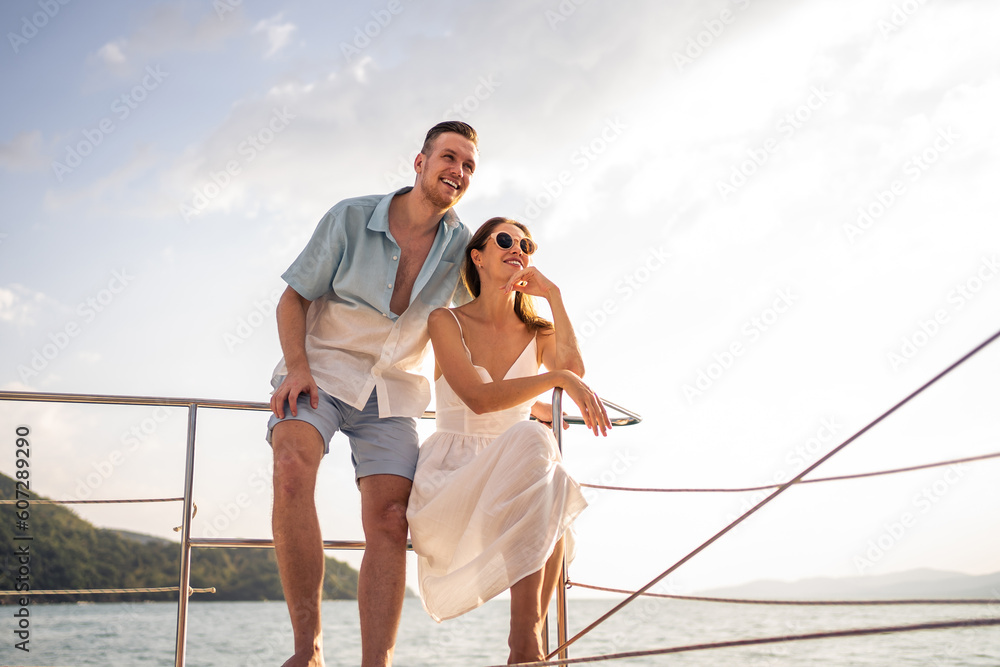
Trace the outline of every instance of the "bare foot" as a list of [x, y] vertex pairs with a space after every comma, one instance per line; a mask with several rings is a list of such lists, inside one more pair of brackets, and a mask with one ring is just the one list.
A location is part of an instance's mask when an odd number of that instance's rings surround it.
[[512, 635], [509, 639], [508, 643], [511, 650], [508, 659], [507, 664], [525, 663], [543, 661], [545, 658], [540, 634], [531, 633], [526, 635], [522, 635], [516, 638]]
[[284, 663], [283, 663], [282, 667], [325, 667], [322, 655], [320, 654], [301, 655], [295, 654]]

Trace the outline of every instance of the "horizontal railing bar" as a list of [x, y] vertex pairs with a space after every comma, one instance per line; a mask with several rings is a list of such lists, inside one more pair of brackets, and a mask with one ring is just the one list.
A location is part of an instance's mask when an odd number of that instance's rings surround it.
[[[274, 548], [274, 540], [263, 538], [259, 539], [255, 538], [191, 538], [189, 544], [193, 547], [209, 548], [213, 547], [234, 548]], [[323, 540], [323, 550], [365, 550], [366, 541], [348, 540]], [[412, 543], [408, 540], [406, 549], [412, 549]]]
[[[70, 589], [48, 590], [10, 591], [0, 591], [0, 596], [57, 595], [91, 595], [149, 593], [174, 592], [180, 591], [178, 586], [166, 587], [129, 588], [109, 589]], [[189, 595], [193, 593], [217, 593], [216, 587], [200, 588], [188, 587]]]
[[22, 392], [0, 391], [0, 400], [12, 400], [19, 401], [127, 405], [149, 405], [173, 407], [188, 407], [192, 405], [207, 408], [236, 409], [255, 411], [270, 411], [269, 403], [214, 399], [134, 396], [33, 392]]
[[[194, 405], [200, 408], [231, 409], [254, 411], [270, 411], [269, 403], [214, 399], [204, 399], [87, 394], [31, 392], [0, 391], [0, 401], [5, 400], [29, 402], [42, 402], [84, 404], [164, 406], [169, 407], [187, 407]], [[626, 426], [636, 424], [642, 420], [640, 416], [605, 399], [601, 399], [605, 405], [627, 416], [611, 420], [613, 426]], [[581, 416], [566, 416], [564, 422], [577, 425], [585, 424]], [[435, 411], [426, 411], [422, 414], [421, 419], [435, 419]]]

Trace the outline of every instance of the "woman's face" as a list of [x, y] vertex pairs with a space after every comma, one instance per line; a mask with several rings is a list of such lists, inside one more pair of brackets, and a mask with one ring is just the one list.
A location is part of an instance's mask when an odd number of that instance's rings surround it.
[[[480, 252], [480, 257], [477, 263], [481, 274], [493, 276], [506, 282], [512, 274], [530, 265], [530, 256], [524, 252], [521, 246], [521, 239], [525, 238], [524, 232], [517, 226], [507, 223], [502, 223], [493, 228], [484, 248]], [[497, 240], [498, 234], [505, 233], [510, 236], [513, 242], [508, 249], [501, 248]]]

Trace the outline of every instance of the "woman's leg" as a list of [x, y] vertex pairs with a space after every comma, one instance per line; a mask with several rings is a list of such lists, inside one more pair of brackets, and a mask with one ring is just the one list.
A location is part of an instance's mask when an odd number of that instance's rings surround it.
[[543, 649], [542, 632], [550, 601], [557, 585], [562, 564], [564, 540], [561, 538], [556, 544], [555, 549], [543, 568], [515, 583], [511, 588], [511, 616], [510, 633], [508, 642], [510, 649], [508, 664], [541, 660], [545, 657]]
[[543, 570], [543, 578], [541, 594], [540, 595], [541, 607], [543, 611], [543, 619], [549, 608], [556, 586], [558, 585], [563, 562], [565, 536], [562, 536], [556, 543], [553, 553], [549, 558]]
[[535, 661], [543, 659], [541, 633], [543, 622], [540, 597], [543, 581], [544, 568], [521, 579], [511, 587], [511, 611], [510, 632], [508, 642], [510, 649], [508, 664]]

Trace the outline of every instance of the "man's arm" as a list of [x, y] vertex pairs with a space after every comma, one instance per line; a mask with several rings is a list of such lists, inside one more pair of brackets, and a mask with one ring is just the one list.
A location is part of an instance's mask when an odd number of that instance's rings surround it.
[[271, 410], [280, 419], [284, 418], [284, 403], [288, 401], [292, 416], [297, 416], [297, 399], [300, 394], [306, 393], [310, 394], [312, 408], [318, 408], [318, 387], [311, 373], [305, 348], [306, 314], [311, 303], [289, 286], [280, 297], [276, 312], [279, 340], [282, 350], [287, 371], [287, 376], [273, 394], [270, 401]]

